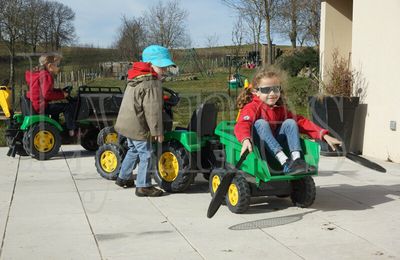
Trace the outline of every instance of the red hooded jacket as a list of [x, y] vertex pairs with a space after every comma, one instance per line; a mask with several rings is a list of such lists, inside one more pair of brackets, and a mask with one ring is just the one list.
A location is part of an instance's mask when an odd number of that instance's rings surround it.
[[132, 68], [133, 69], [128, 70], [128, 80], [131, 79], [133, 79], [139, 76], [149, 75], [150, 74], [154, 76], [155, 77], [157, 77], [158, 74], [155, 72], [151, 65], [151, 63], [141, 62], [134, 62]]
[[300, 133], [306, 134], [315, 139], [322, 139], [323, 135], [327, 134], [328, 130], [321, 128], [306, 118], [299, 115], [295, 115], [289, 111], [283, 106], [277, 106], [271, 107], [266, 104], [260, 100], [257, 96], [253, 95], [252, 101], [244, 106], [240, 112], [237, 122], [234, 129], [234, 132], [239, 142], [241, 142], [246, 139], [251, 138], [252, 127], [257, 119], [263, 119], [269, 122], [272, 132], [273, 130], [274, 135], [285, 119], [294, 119], [297, 123]]
[[25, 79], [29, 87], [29, 91], [27, 93], [27, 98], [31, 101], [33, 109], [38, 113], [44, 113], [45, 109], [50, 101], [60, 100], [65, 98], [62, 90], [58, 89], [54, 89], [54, 81], [53, 77], [49, 71], [45, 70], [39, 70], [37, 71], [26, 71], [25, 75]]

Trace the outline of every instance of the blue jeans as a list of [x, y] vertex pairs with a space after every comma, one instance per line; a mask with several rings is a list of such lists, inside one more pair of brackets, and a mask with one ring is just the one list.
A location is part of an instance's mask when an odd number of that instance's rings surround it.
[[[299, 129], [295, 120], [291, 119], [286, 119], [277, 131], [276, 135], [273, 133], [268, 122], [263, 119], [259, 119], [254, 123], [253, 128], [255, 135], [255, 139], [261, 147], [259, 148], [264, 148], [265, 144], [267, 150], [274, 155], [283, 150], [282, 146], [288, 145], [290, 152], [297, 151], [302, 151], [300, 143]], [[260, 149], [261, 152], [265, 149]]]
[[151, 174], [150, 170], [151, 162], [151, 154], [152, 152], [151, 143], [146, 141], [140, 141], [134, 140], [127, 138], [128, 145], [129, 149], [122, 163], [121, 169], [118, 177], [121, 179], [127, 180], [131, 178], [132, 172], [136, 165], [137, 160], [139, 159], [138, 170], [136, 181], [136, 187], [151, 187]]

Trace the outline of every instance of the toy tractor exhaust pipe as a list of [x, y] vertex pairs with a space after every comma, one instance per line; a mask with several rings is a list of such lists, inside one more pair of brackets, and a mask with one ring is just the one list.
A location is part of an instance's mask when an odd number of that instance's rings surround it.
[[246, 158], [250, 151], [246, 150], [241, 156], [239, 160], [234, 169], [227, 171], [227, 172], [223, 177], [220, 184], [217, 189], [210, 203], [208, 208], [207, 215], [208, 218], [212, 218], [218, 210], [221, 205], [223, 201], [224, 197], [228, 190], [230, 185], [238, 170]]

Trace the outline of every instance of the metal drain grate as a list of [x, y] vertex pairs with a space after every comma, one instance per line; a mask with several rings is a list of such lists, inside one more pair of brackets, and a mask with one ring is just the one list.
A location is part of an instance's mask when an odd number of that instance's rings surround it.
[[287, 216], [271, 218], [252, 221], [239, 224], [229, 227], [229, 229], [234, 230], [243, 230], [260, 229], [272, 227], [289, 224], [297, 221], [301, 220], [304, 214], [299, 214], [297, 215]]

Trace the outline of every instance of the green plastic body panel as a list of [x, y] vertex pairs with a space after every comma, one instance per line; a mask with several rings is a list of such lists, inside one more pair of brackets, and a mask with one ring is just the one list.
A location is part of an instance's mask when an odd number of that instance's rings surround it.
[[[255, 177], [258, 186], [262, 180], [262, 182], [275, 181], [296, 180], [308, 175], [317, 175], [318, 170], [306, 174], [293, 176], [285, 175], [281, 172], [274, 172], [272, 175], [269, 169], [268, 164], [261, 156], [258, 147], [254, 146], [253, 148], [253, 152], [249, 154], [240, 168], [243, 171]], [[220, 137], [220, 142], [224, 145], [225, 149], [226, 162], [232, 165], [236, 165], [240, 158], [240, 153], [242, 145], [238, 141], [234, 134], [235, 121], [223, 121], [216, 126], [215, 134]], [[305, 139], [301, 139], [301, 143], [305, 161], [310, 165], [314, 166], [318, 169], [320, 147], [318, 143]]]
[[14, 117], [14, 119], [17, 123], [22, 124], [24, 120], [24, 116], [21, 114], [14, 114], [13, 119]]
[[61, 125], [56, 121], [45, 115], [31, 115], [29, 116], [25, 116], [22, 123], [21, 130], [27, 131], [25, 130], [27, 130], [33, 125], [40, 122], [46, 122], [54, 126], [60, 131], [64, 130], [63, 129]]
[[164, 135], [165, 141], [175, 140], [182, 144], [187, 151], [191, 152], [195, 152], [200, 151], [201, 148], [206, 144], [207, 140], [209, 140], [213, 138], [211, 137], [205, 137], [199, 138], [196, 132], [193, 132], [185, 130], [173, 130], [175, 131], [166, 132]]

